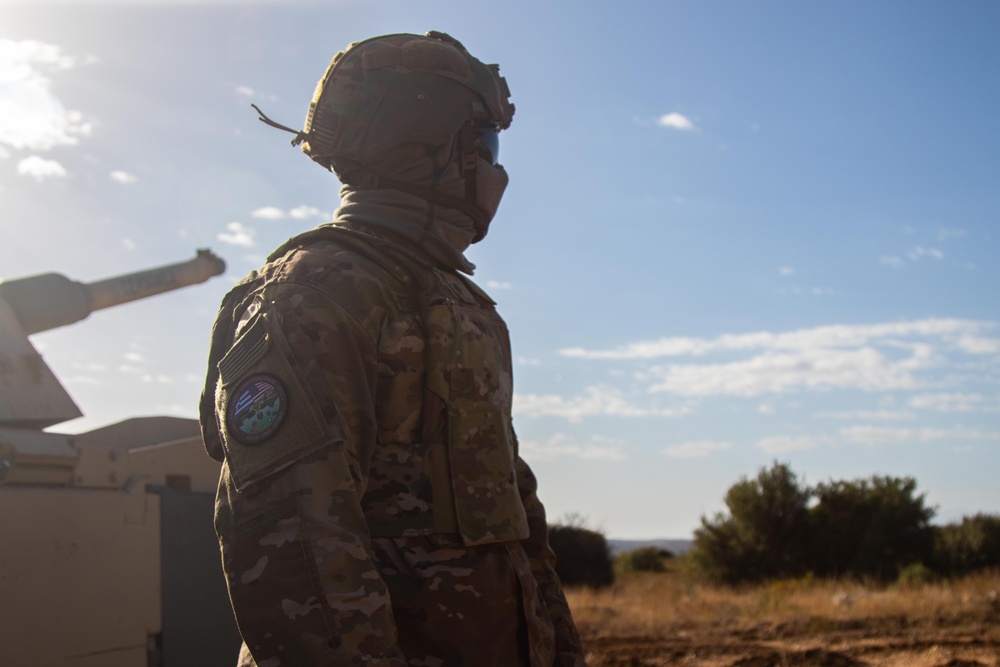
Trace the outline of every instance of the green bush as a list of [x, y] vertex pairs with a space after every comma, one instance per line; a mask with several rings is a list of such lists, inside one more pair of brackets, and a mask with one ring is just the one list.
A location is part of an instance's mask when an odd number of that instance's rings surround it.
[[617, 559], [620, 571], [624, 573], [639, 572], [665, 572], [663, 560], [673, 555], [656, 547], [651, 546], [638, 548], [621, 554]]
[[608, 586], [614, 582], [613, 563], [605, 536], [600, 532], [586, 528], [578, 518], [574, 518], [567, 524], [558, 524], [549, 527], [549, 543], [556, 556], [556, 573], [564, 585], [585, 585], [596, 589]]
[[743, 478], [728, 490], [724, 500], [730, 514], [719, 513], [710, 519], [702, 517], [702, 527], [696, 530], [691, 556], [695, 568], [710, 579], [731, 584], [747, 581], [757, 581], [782, 576], [797, 576], [806, 572], [804, 556], [807, 547], [809, 490], [801, 487], [797, 478], [788, 465], [775, 462], [770, 469], [761, 469], [755, 479]]
[[[701, 518], [701, 527], [696, 532], [690, 558], [695, 570], [712, 580], [729, 584], [798, 577], [808, 573], [824, 576], [851, 576], [893, 581], [907, 565], [930, 562], [935, 533], [929, 523], [936, 510], [925, 506], [925, 495], [916, 493], [915, 479], [880, 476], [851, 481], [831, 481], [812, 488], [802, 486], [788, 465], [775, 462], [769, 469], [761, 469], [755, 478], [742, 478], [728, 490], [724, 501], [729, 512]], [[982, 553], [980, 547], [957, 548], [948, 544], [1000, 544], [1000, 531], [992, 533], [994, 523], [982, 521], [959, 536], [949, 534], [941, 538], [941, 559], [950, 562], [966, 562], [979, 558], [956, 553]]]
[[871, 577], [886, 581], [893, 581], [905, 565], [929, 561], [933, 544], [933, 532], [929, 524], [935, 510], [924, 506], [925, 495], [916, 495], [916, 480], [912, 478], [896, 478], [885, 476], [874, 476], [869, 479], [821, 483], [813, 490], [817, 501], [811, 512], [810, 569], [822, 576], [852, 575], [859, 577]]
[[1000, 567], [1000, 515], [980, 513], [970, 517], [963, 517], [961, 524], [950, 524], [935, 528], [934, 535], [933, 554], [931, 560], [935, 570], [946, 575], [956, 575], [993, 567]]
[[928, 567], [922, 563], [915, 563], [902, 567], [899, 572], [896, 583], [901, 586], [916, 586], [932, 582], [936, 577], [934, 572]]

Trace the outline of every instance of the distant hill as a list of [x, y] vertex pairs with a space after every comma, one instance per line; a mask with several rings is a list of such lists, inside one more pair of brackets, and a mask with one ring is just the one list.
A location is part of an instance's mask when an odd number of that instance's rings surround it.
[[676, 555], [681, 555], [687, 552], [692, 546], [693, 540], [689, 539], [661, 539], [639, 540], [630, 540], [612, 539], [608, 538], [607, 542], [613, 556], [639, 548], [651, 546], [669, 551]]

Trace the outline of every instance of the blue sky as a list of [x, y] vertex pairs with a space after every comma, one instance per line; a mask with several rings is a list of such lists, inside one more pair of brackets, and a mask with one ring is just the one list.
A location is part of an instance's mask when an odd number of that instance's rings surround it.
[[251, 101], [284, 124], [300, 125], [314, 86], [332, 55], [351, 41], [389, 32], [449, 31], [484, 61], [500, 63], [518, 110], [500, 151], [512, 181], [488, 238], [468, 254], [511, 328], [515, 358], [515, 426], [552, 518], [577, 512], [615, 538], [687, 537], [737, 479], [777, 460], [787, 462], [810, 483], [882, 474], [915, 476], [943, 522], [977, 511], [1000, 512], [1000, 314], [997, 231], [1000, 214], [1000, 40], [1000, 6], [990, 2], [511, 2], [490, 6], [459, 2], [359, 1], [244, 4], [236, 2], [0, 3], [0, 280], [53, 270], [83, 282], [188, 258], [209, 246], [230, 264], [227, 274], [204, 285], [96, 314], [82, 324], [32, 337], [87, 416], [54, 429], [78, 432], [138, 414], [194, 416], [212, 318], [224, 291], [284, 239], [330, 217], [338, 202], [338, 181], [288, 145], [288, 137], [257, 122]]

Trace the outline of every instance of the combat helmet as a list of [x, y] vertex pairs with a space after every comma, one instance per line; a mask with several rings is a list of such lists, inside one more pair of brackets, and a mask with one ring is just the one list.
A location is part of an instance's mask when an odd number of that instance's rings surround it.
[[[479, 204], [477, 177], [477, 157], [485, 143], [496, 157], [496, 134], [510, 126], [515, 108], [505, 79], [499, 75], [499, 65], [486, 65], [469, 53], [459, 41], [444, 33], [432, 31], [423, 36], [411, 34], [389, 34], [350, 44], [345, 51], [336, 54], [316, 87], [302, 131], [292, 140], [314, 161], [337, 174], [343, 183], [362, 188], [394, 188], [466, 212], [476, 224], [479, 241], [494, 212]], [[437, 147], [450, 145], [458, 138], [462, 173], [465, 184], [465, 197], [446, 194], [433, 189], [404, 182], [371, 171], [367, 161], [405, 142]], [[292, 131], [273, 122], [261, 113], [262, 121]]]

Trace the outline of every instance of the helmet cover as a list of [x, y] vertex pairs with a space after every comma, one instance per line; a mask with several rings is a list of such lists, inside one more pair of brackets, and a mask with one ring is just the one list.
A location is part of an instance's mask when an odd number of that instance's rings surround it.
[[334, 57], [315, 90], [304, 127], [302, 149], [310, 158], [341, 176], [362, 166], [369, 159], [404, 142], [412, 142], [433, 146], [446, 146], [453, 141], [464, 124], [471, 121], [473, 127], [500, 130], [510, 126], [515, 106], [509, 102], [510, 91], [497, 65], [486, 65], [471, 55], [461, 43], [446, 34], [432, 31], [425, 36], [406, 34], [385, 35], [354, 43]]

